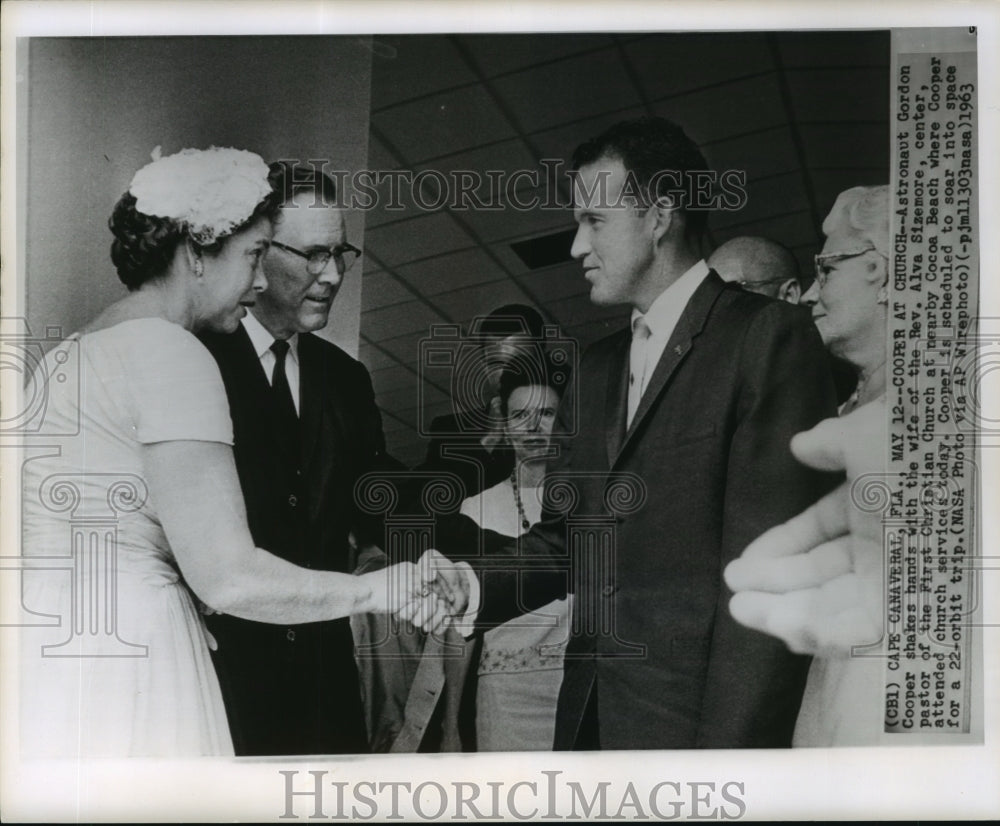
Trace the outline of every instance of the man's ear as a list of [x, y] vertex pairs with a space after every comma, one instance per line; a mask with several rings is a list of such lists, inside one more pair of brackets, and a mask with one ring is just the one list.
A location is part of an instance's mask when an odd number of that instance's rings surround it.
[[674, 198], [665, 195], [658, 197], [648, 211], [648, 217], [652, 222], [653, 240], [655, 245], [659, 244], [662, 238], [666, 236], [669, 231], [678, 224], [678, 220]]
[[784, 301], [794, 304], [798, 304], [802, 295], [801, 286], [797, 279], [792, 278], [782, 283], [779, 287], [777, 298]]

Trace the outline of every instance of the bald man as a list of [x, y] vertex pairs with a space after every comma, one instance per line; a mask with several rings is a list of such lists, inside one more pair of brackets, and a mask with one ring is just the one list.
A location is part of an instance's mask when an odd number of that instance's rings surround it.
[[781, 244], [763, 237], [742, 236], [731, 239], [716, 249], [708, 259], [709, 266], [717, 271], [724, 281], [737, 283], [747, 290], [798, 305], [802, 290], [797, 262], [791, 251]]

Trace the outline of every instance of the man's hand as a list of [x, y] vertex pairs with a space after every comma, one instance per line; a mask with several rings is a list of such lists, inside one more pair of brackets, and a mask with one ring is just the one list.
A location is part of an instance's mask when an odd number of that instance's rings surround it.
[[797, 435], [790, 444], [794, 455], [803, 463], [820, 470], [846, 470], [848, 481], [800, 514], [763, 534], [726, 568], [725, 580], [735, 594], [729, 605], [733, 618], [750, 627], [778, 637], [796, 652], [827, 656], [849, 656], [852, 646], [877, 642], [883, 630], [884, 606], [883, 561], [881, 512], [862, 510], [851, 498], [858, 495], [855, 483], [866, 474], [883, 474], [887, 439], [885, 402], [883, 397], [842, 418], [825, 420], [809, 431]]
[[434, 632], [445, 629], [450, 621], [448, 603], [439, 597], [432, 585], [433, 575], [428, 578], [428, 572], [417, 565], [408, 562], [401, 563], [362, 575], [372, 592], [365, 610], [375, 613], [393, 613], [427, 632]]
[[436, 550], [428, 549], [417, 563], [422, 579], [431, 585], [433, 591], [447, 606], [447, 613], [453, 617], [461, 617], [468, 609], [470, 600], [472, 571], [468, 563], [454, 563]]

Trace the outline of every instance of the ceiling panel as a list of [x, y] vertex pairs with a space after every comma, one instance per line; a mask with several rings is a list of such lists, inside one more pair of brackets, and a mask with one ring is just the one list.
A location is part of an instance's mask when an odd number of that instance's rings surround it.
[[733, 237], [745, 235], [773, 238], [790, 247], [812, 243], [819, 245], [817, 233], [810, 213], [804, 211], [787, 215], [773, 216], [764, 220], [734, 223], [727, 225], [720, 222], [713, 230], [716, 246]]
[[371, 372], [372, 382], [376, 393], [380, 394], [404, 388], [415, 387], [418, 381], [418, 375], [411, 369], [403, 365], [399, 365]]
[[478, 315], [485, 315], [491, 310], [509, 303], [531, 303], [527, 293], [512, 279], [507, 278], [494, 282], [440, 294], [434, 297], [435, 303], [447, 312], [454, 321], [466, 324]]
[[537, 35], [484, 34], [480, 35], [461, 35], [456, 39], [467, 48], [475, 63], [487, 77], [510, 72], [536, 64], [550, 62], [576, 53], [603, 48], [608, 45], [610, 36], [601, 34], [567, 34]]
[[[494, 199], [490, 197], [491, 188], [503, 194], [507, 179], [513, 176], [515, 189], [530, 185], [530, 179], [526, 176], [514, 174], [521, 169], [538, 174], [539, 166], [523, 140], [515, 138], [479, 148], [442, 157], [417, 165], [416, 169], [435, 169], [452, 180], [458, 180], [458, 171], [470, 172], [472, 179], [483, 182], [474, 191], [481, 203], [489, 205]], [[477, 204], [474, 199], [453, 198], [448, 203]]]
[[746, 188], [747, 196], [746, 202], [741, 209], [727, 214], [717, 213], [719, 219], [713, 223], [719, 226], [729, 225], [733, 223], [763, 220], [773, 215], [780, 215], [795, 211], [807, 211], [810, 207], [801, 172], [798, 171], [749, 182]]
[[362, 312], [413, 300], [414, 296], [411, 290], [409, 289], [394, 276], [385, 272], [371, 272], [363, 276], [362, 285]]
[[772, 129], [710, 144], [703, 149], [710, 167], [718, 171], [731, 170], [739, 170], [746, 173], [747, 181], [800, 169], [795, 146], [790, 128], [785, 126], [777, 129]]
[[589, 292], [589, 286], [584, 278], [582, 268], [579, 262], [574, 261], [570, 263], [546, 268], [519, 276], [517, 280], [542, 302], [549, 302]]
[[637, 118], [649, 113], [644, 107], [623, 108], [615, 107], [613, 111], [605, 112], [599, 115], [585, 118], [554, 128], [532, 133], [529, 137], [533, 145], [537, 147], [542, 158], [547, 158], [563, 160], [568, 170], [574, 149], [587, 139], [601, 134], [605, 129], [622, 120]]
[[446, 212], [438, 211], [380, 226], [366, 231], [365, 246], [373, 259], [377, 257], [383, 268], [409, 261], [436, 256], [443, 252], [470, 247], [475, 242]]
[[889, 149], [886, 124], [850, 123], [835, 123], [820, 125], [804, 124], [800, 127], [806, 163], [812, 167], [839, 168], [849, 169], [858, 166], [858, 158], [865, 158], [874, 166], [884, 166], [887, 170]]
[[[568, 206], [558, 202], [551, 208], [545, 206], [548, 202], [546, 189], [528, 190], [515, 194], [514, 200], [503, 199], [501, 211], [467, 211], [461, 214], [463, 218], [480, 239], [488, 242], [516, 238], [567, 229], [574, 225], [572, 211]], [[528, 210], [521, 207], [534, 203], [539, 205]]]
[[383, 350], [380, 342], [377, 346], [369, 338], [366, 342], [367, 332], [362, 328], [362, 339], [359, 345], [359, 360], [371, 371], [376, 371], [390, 367], [396, 366], [400, 363], [394, 356]]
[[757, 72], [771, 70], [773, 66], [765, 35], [736, 33], [732, 34], [668, 34], [654, 35], [629, 44], [625, 48], [625, 52], [634, 68], [647, 99], [652, 100], [731, 80]]
[[821, 219], [831, 210], [838, 194], [843, 191], [854, 186], [862, 185], [866, 186], [887, 185], [889, 182], [886, 168], [857, 168], [855, 169], [815, 170], [811, 176], [816, 196], [817, 205]]
[[411, 301], [362, 313], [361, 323], [363, 328], [370, 337], [377, 340], [408, 333], [427, 330], [434, 324], [447, 322], [447, 320], [419, 301]]
[[476, 78], [448, 37], [440, 36], [404, 36], [378, 35], [373, 39], [372, 82], [372, 107], [377, 109], [451, 87], [474, 82]]
[[473, 248], [398, 267], [396, 273], [424, 295], [433, 296], [472, 285], [494, 281], [504, 278], [507, 274], [480, 248]]
[[787, 124], [787, 113], [783, 105], [778, 80], [774, 73], [725, 83], [697, 92], [677, 96], [651, 104], [653, 113], [681, 124], [686, 132], [698, 145], [741, 134]]
[[[886, 121], [889, 111], [889, 84], [886, 72], [878, 68], [838, 69], [793, 69], [787, 73], [791, 102], [798, 122], [815, 121], [825, 123], [832, 121]], [[857, 95], [858, 88], [868, 90], [865, 95]]]
[[828, 66], [846, 67], [869, 66], [888, 66], [890, 44], [888, 31], [858, 31], [852, 32], [816, 31], [812, 32], [790, 32], [774, 37], [783, 64], [786, 68]]
[[438, 404], [444, 404], [448, 402], [448, 396], [440, 390], [425, 383], [421, 385], [415, 383], [410, 387], [396, 389], [380, 395], [379, 399], [381, 405], [390, 410], [424, 409], [427, 405]]
[[413, 163], [514, 136], [516, 131], [497, 106], [488, 91], [480, 85], [466, 87], [404, 103], [373, 113], [372, 124], [386, 136], [391, 144], [399, 150], [408, 162]]
[[[397, 360], [392, 364], [412, 364], [419, 372], [418, 362], [420, 350], [420, 342], [426, 340], [428, 336], [428, 331], [417, 332], [381, 340], [378, 345]], [[383, 366], [387, 365], [383, 361]]]
[[505, 104], [513, 114], [520, 128], [529, 133], [611, 109], [619, 109], [640, 104], [639, 94], [632, 83], [616, 48], [609, 48], [600, 51], [543, 65], [536, 68], [495, 79], [493, 83]]

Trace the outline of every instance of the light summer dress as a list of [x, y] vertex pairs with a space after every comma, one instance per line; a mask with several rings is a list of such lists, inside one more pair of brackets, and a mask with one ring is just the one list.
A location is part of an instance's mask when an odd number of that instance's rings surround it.
[[[38, 444], [59, 448], [23, 464], [23, 549], [24, 563], [22, 608], [38, 621], [37, 627], [24, 628], [20, 641], [20, 744], [24, 756], [69, 757], [183, 756], [233, 754], [220, 688], [209, 654], [209, 640], [195, 599], [183, 580], [144, 478], [142, 446], [176, 439], [232, 444], [232, 428], [224, 387], [214, 359], [191, 333], [163, 318], [133, 319], [92, 333], [75, 334], [46, 355], [48, 370], [78, 363], [79, 383], [49, 381], [45, 431], [63, 435], [35, 438]], [[203, 470], [193, 465], [192, 477]]]

